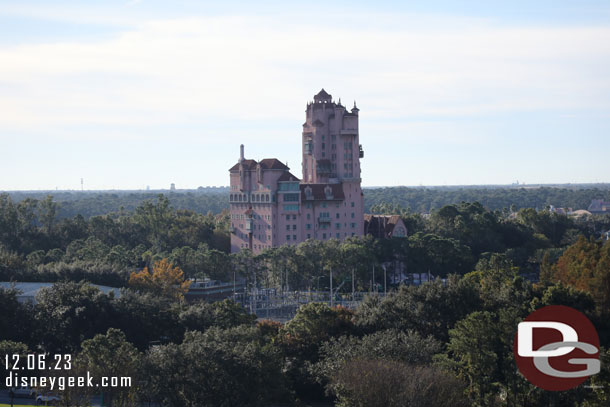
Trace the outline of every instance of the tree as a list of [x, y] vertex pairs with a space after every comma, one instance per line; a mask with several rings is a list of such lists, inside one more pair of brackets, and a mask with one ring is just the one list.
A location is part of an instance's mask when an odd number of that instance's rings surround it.
[[458, 240], [451, 238], [444, 238], [438, 235], [430, 234], [417, 233], [408, 238], [407, 270], [411, 273], [430, 273], [434, 276], [445, 277], [450, 274], [464, 274], [472, 270], [473, 263], [473, 259], [470, 253], [470, 249], [462, 244]]
[[423, 366], [411, 366], [405, 363], [386, 360], [373, 360], [360, 359], [347, 362], [342, 370], [338, 371], [333, 381], [338, 399], [337, 407], [395, 407], [410, 406], [417, 407], [470, 406], [464, 394], [464, 384], [454, 376], [435, 367]]
[[162, 250], [166, 248], [169, 233], [174, 217], [174, 212], [167, 197], [161, 194], [157, 195], [157, 202], [147, 201], [143, 202], [136, 208], [133, 216], [134, 220], [146, 230], [148, 240], [156, 250]]
[[606, 313], [610, 313], [610, 242], [595, 241], [593, 238], [587, 239], [581, 236], [576, 243], [567, 248], [552, 269], [552, 279], [573, 287], [590, 293], [593, 297], [600, 311]]
[[[11, 361], [11, 355], [19, 355], [21, 360], [26, 360], [26, 356], [29, 352], [28, 346], [24, 343], [12, 341], [2, 340], [0, 343], [0, 356], [3, 358], [8, 356]], [[2, 387], [4, 387], [6, 382], [5, 380], [11, 372], [7, 369], [3, 368], [0, 374], [0, 378], [2, 381]]]
[[111, 328], [104, 334], [100, 334], [82, 343], [82, 350], [78, 356], [78, 362], [95, 378], [107, 377], [130, 378], [131, 386], [107, 387], [103, 389], [104, 401], [110, 407], [128, 407], [134, 405], [138, 391], [140, 355], [136, 348], [130, 343], [126, 341], [125, 335], [119, 329]]
[[52, 353], [70, 353], [79, 349], [81, 342], [107, 330], [113, 319], [112, 300], [114, 296], [105, 294], [100, 290], [83, 281], [79, 283], [69, 282], [57, 283], [50, 287], [42, 288], [36, 296], [35, 317], [37, 327], [35, 335], [45, 351]]
[[226, 300], [212, 303], [200, 302], [188, 306], [178, 314], [179, 320], [186, 330], [199, 331], [204, 331], [213, 326], [223, 329], [233, 328], [242, 325], [253, 326], [256, 320], [256, 315], [247, 313], [245, 309], [240, 305], [228, 299]]
[[0, 287], [0, 340], [6, 340], [26, 343], [33, 346], [36, 345], [35, 341], [31, 333], [35, 326], [32, 307], [31, 303], [20, 303], [17, 298], [19, 292], [13, 288], [7, 289]]
[[290, 355], [294, 356], [298, 355], [301, 359], [308, 360], [316, 360], [318, 355], [317, 351], [320, 345], [332, 337], [348, 334], [352, 332], [354, 326], [352, 320], [353, 312], [343, 307], [329, 307], [328, 305], [320, 303], [310, 303], [300, 307], [295, 316], [281, 330], [279, 340], [283, 347], [288, 350]]
[[57, 219], [58, 204], [53, 200], [53, 196], [49, 195], [43, 200], [39, 202], [39, 219], [42, 225], [44, 230], [47, 235], [51, 235], [54, 230], [54, 226]]
[[394, 329], [390, 329], [367, 335], [361, 338], [353, 336], [344, 336], [332, 338], [320, 347], [320, 361], [312, 365], [309, 369], [319, 383], [325, 386], [328, 394], [341, 395], [341, 384], [334, 379], [346, 366], [349, 362], [359, 360], [367, 360], [403, 362], [413, 366], [431, 364], [432, 356], [441, 350], [441, 343], [431, 337], [424, 338], [414, 331], [402, 332]]
[[211, 328], [204, 333], [198, 332], [188, 332], [184, 341], [181, 345], [170, 344], [150, 349], [146, 356], [145, 370], [148, 378], [145, 384], [162, 406], [175, 407], [196, 407], [267, 406], [276, 401], [289, 399], [283, 380], [281, 354], [256, 327], [243, 326], [226, 330]]
[[123, 289], [120, 298], [115, 299], [113, 303], [114, 309], [116, 315], [112, 322], [112, 326], [121, 329], [125, 334], [128, 341], [143, 351], [149, 348], [152, 343], [166, 343], [170, 341], [178, 342], [182, 340], [185, 329], [178, 316], [181, 310], [180, 305], [172, 299], [160, 296], [148, 291], [144, 292], [139, 292], [129, 289]]
[[334, 337], [352, 334], [354, 329], [352, 320], [353, 312], [343, 307], [330, 307], [326, 304], [316, 303], [310, 303], [300, 307], [294, 318], [284, 325], [279, 331], [276, 342], [286, 356], [286, 375], [297, 395], [312, 400], [318, 400], [324, 397], [324, 389], [316, 380], [308, 369], [309, 364], [317, 362], [319, 358], [318, 350], [323, 343]]
[[146, 267], [141, 271], [132, 273], [129, 280], [129, 286], [137, 290], [149, 291], [157, 295], [178, 300], [183, 300], [185, 295], [188, 291], [190, 285], [190, 281], [186, 280], [183, 271], [178, 267], [174, 267], [167, 259], [163, 259], [154, 263], [151, 271]]
[[414, 330], [424, 336], [432, 335], [442, 341], [446, 341], [448, 337], [448, 330], [453, 327], [456, 322], [481, 306], [478, 286], [464, 279], [460, 279], [456, 276], [451, 276], [445, 284], [440, 279], [418, 286], [403, 286], [396, 292], [381, 301], [374, 298], [368, 298], [355, 312], [355, 322], [358, 327], [366, 332], [373, 332], [377, 330], [395, 328], [403, 331]]

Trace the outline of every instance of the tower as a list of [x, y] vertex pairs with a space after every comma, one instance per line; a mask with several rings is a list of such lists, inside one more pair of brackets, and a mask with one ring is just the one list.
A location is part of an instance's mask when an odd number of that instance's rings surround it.
[[332, 96], [322, 89], [306, 107], [306, 120], [303, 126], [302, 138], [303, 158], [302, 164], [303, 182], [308, 183], [326, 183], [355, 182], [360, 183], [360, 160], [363, 156], [363, 150], [359, 143], [358, 114], [359, 110], [354, 101], [354, 107], [349, 111], [339, 102], [335, 104], [332, 100]]
[[306, 117], [302, 132], [302, 180], [296, 178], [285, 164], [275, 158], [258, 161], [245, 158], [243, 144], [240, 148], [240, 159], [230, 170], [231, 252], [247, 249], [257, 252], [286, 244], [297, 244], [308, 239], [322, 240], [343, 239], [364, 234], [363, 196], [361, 188], [360, 160], [363, 156], [358, 127], [359, 111], [355, 104], [351, 110], [332, 100], [332, 96], [323, 89], [307, 104]]

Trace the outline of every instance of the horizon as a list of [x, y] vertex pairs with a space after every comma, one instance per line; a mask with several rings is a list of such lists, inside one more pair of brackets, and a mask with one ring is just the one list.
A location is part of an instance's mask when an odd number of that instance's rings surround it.
[[526, 185], [596, 184], [609, 182], [610, 120], [610, 4], [602, 1], [514, 1], [509, 4], [477, 0], [462, 6], [443, 0], [423, 3], [382, 0], [373, 6], [362, 1], [312, 2], [307, 7], [266, 0], [255, 5], [240, 1], [216, 2], [112, 0], [98, 5], [61, 0], [52, 4], [39, 0], [9, 4], [0, 2], [0, 108], [0, 143], [5, 153], [0, 163], [0, 191], [80, 191], [83, 177], [85, 190], [162, 190], [174, 182], [179, 189], [195, 189], [201, 185], [228, 185], [229, 169], [237, 160], [240, 144], [245, 144], [246, 157], [258, 160], [272, 156], [289, 165], [295, 175], [301, 179], [301, 129], [306, 103], [322, 88], [349, 107], [355, 99], [360, 109], [360, 137], [365, 153], [362, 163], [362, 187], [510, 185], [518, 181]]
[[[610, 188], [610, 183], [600, 182], [598, 183], [560, 183], [538, 184], [478, 184], [446, 185], [383, 185], [363, 186], [362, 189], [404, 188], [417, 189], [423, 189], [427, 188], [434, 189], [441, 189], [446, 188], [457, 189], [461, 188], [466, 189], [474, 189], [478, 188], [485, 189], [517, 189], [522, 188], [526, 189], [543, 188], [566, 188], [573, 187], [579, 189], [592, 189], [600, 187], [605, 187]], [[17, 190], [0, 190], [0, 193], [23, 193], [66, 192], [89, 193], [118, 192], [148, 192], [152, 193], [159, 192], [172, 192], [176, 193], [183, 192], [195, 192], [199, 190], [214, 189], [229, 189], [229, 185], [209, 185], [207, 186], [200, 186], [193, 188], [179, 188], [177, 187], [173, 190], [169, 188], [129, 189], [43, 189]]]

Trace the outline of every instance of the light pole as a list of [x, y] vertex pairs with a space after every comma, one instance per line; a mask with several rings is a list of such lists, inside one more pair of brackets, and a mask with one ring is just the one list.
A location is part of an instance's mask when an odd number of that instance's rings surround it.
[[383, 265], [382, 266], [384, 273], [384, 296], [387, 296], [387, 280], [386, 267], [387, 266]]
[[352, 267], [352, 301], [355, 301], [355, 289], [354, 274], [354, 270]]
[[333, 307], [333, 277], [332, 266], [330, 269], [330, 306]]

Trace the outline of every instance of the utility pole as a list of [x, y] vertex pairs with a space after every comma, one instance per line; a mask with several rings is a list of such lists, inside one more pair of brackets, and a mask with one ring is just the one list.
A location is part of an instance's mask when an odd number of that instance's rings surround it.
[[376, 295], [378, 293], [375, 278], [375, 267], [373, 264], [372, 276], [373, 278], [372, 285], [375, 290]]
[[332, 266], [330, 269], [330, 306], [333, 307], [333, 279]]
[[355, 301], [355, 289], [354, 274], [354, 270], [352, 267], [352, 301]]
[[387, 280], [386, 267], [387, 266], [383, 265], [382, 266], [384, 273], [384, 296], [387, 296]]

